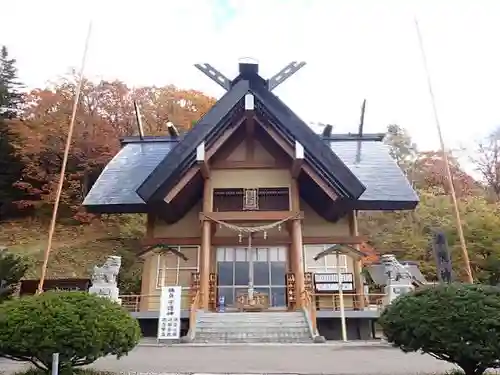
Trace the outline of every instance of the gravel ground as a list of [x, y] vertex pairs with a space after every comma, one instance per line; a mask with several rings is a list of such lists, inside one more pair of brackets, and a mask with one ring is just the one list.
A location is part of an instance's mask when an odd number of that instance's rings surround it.
[[[181, 346], [160, 347], [149, 345], [143, 345], [138, 347], [126, 357], [119, 359], [109, 357], [98, 360], [91, 368], [132, 375], [178, 374], [191, 374], [195, 373], [212, 374], [322, 374], [369, 375], [373, 374], [396, 375], [443, 373], [455, 367], [426, 355], [414, 354], [405, 354], [396, 349], [383, 346], [321, 345], [276, 346], [269, 345], [253, 346]], [[0, 368], [7, 374], [25, 369], [25, 365], [0, 359]]]

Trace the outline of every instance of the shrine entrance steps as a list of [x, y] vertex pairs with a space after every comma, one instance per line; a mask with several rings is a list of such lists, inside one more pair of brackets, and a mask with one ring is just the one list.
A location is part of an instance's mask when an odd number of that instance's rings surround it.
[[197, 316], [193, 342], [197, 343], [309, 343], [313, 342], [308, 322], [302, 311], [296, 312], [229, 312], [225, 313], [203, 312], [199, 312]]

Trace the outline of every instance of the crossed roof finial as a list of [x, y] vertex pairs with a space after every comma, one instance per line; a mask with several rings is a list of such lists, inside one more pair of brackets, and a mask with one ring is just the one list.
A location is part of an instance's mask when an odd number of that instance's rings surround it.
[[[303, 61], [300, 62], [292, 61], [277, 73], [267, 80], [267, 87], [270, 92], [293, 75], [304, 66], [307, 64]], [[233, 82], [218, 70], [208, 63], [201, 64], [195, 64], [195, 67], [198, 69], [223, 88], [227, 91], [231, 89]], [[249, 57], [240, 59], [240, 65], [258, 65], [257, 60]]]

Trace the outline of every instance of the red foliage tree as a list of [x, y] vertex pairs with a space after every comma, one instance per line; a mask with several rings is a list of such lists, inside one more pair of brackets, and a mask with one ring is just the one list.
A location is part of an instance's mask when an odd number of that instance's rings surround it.
[[[133, 91], [125, 84], [119, 81], [94, 83], [86, 80], [83, 85], [68, 162], [65, 184], [61, 198], [62, 208], [77, 210], [83, 199], [87, 176], [97, 175], [119, 149], [119, 138], [137, 133], [133, 104], [134, 97], [140, 105], [146, 135], [167, 135], [166, 122], [171, 121], [182, 131], [190, 128], [213, 104], [215, 100], [196, 91], [179, 89], [174, 86], [158, 87], [142, 87]], [[46, 89], [35, 89], [28, 94], [22, 118], [11, 125], [11, 130], [18, 135], [18, 141], [14, 146], [25, 164], [22, 177], [15, 185], [27, 193], [28, 199], [18, 203], [19, 207], [35, 207], [46, 204], [52, 205], [55, 197], [76, 87], [74, 78], [65, 79]]]
[[[450, 186], [448, 180], [445, 161], [441, 152], [432, 151], [428, 152], [420, 152], [417, 157], [410, 173], [413, 181], [417, 187], [422, 189], [431, 190], [437, 194], [450, 194]], [[479, 189], [479, 184], [475, 179], [462, 169], [457, 159], [450, 154], [448, 157], [448, 161], [455, 190], [458, 197], [470, 195]]]

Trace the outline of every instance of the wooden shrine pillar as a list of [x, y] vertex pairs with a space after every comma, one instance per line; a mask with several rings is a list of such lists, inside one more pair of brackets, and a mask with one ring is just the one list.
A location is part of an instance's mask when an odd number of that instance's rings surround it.
[[303, 250], [302, 231], [302, 224], [300, 219], [294, 219], [292, 222], [292, 237], [291, 252], [293, 260], [292, 265], [294, 266], [294, 270], [296, 283], [296, 291], [297, 295], [296, 299], [298, 308], [302, 307], [303, 293], [305, 289], [304, 284], [304, 271], [302, 255]]
[[[300, 217], [292, 220], [291, 225], [291, 236], [290, 261], [292, 271], [295, 275], [296, 301], [296, 307], [301, 308], [303, 304], [303, 294], [305, 289], [304, 282], [303, 246], [302, 225]], [[291, 186], [291, 209], [296, 212], [300, 210], [300, 203], [297, 179], [293, 178]]]
[[[152, 283], [154, 279], [153, 273], [157, 268], [157, 256], [155, 256], [149, 252], [143, 255], [143, 259], [144, 259], [142, 272], [141, 287], [141, 293], [139, 304], [139, 311], [149, 311], [150, 303], [150, 296], [152, 288]], [[145, 238], [150, 239], [154, 238], [154, 232], [156, 221], [156, 217], [153, 213], [148, 213], [147, 215], [146, 234]]]
[[[360, 309], [364, 309], [365, 305], [364, 283], [362, 273], [362, 258], [356, 259], [356, 257], [353, 261], [353, 272], [357, 303], [357, 307]], [[353, 210], [350, 216], [349, 224], [350, 230], [350, 236], [357, 236], [359, 235], [357, 219], [357, 212]], [[358, 250], [360, 250], [360, 244], [355, 244], [354, 247]]]
[[[201, 304], [200, 308], [207, 311], [209, 307], [210, 260], [211, 246], [211, 221], [207, 218], [203, 217], [201, 225], [202, 225], [201, 231], [202, 231], [201, 239], [200, 258], [200, 290]], [[204, 180], [203, 207], [203, 212], [209, 212], [212, 210], [211, 197], [211, 182], [209, 178]]]

